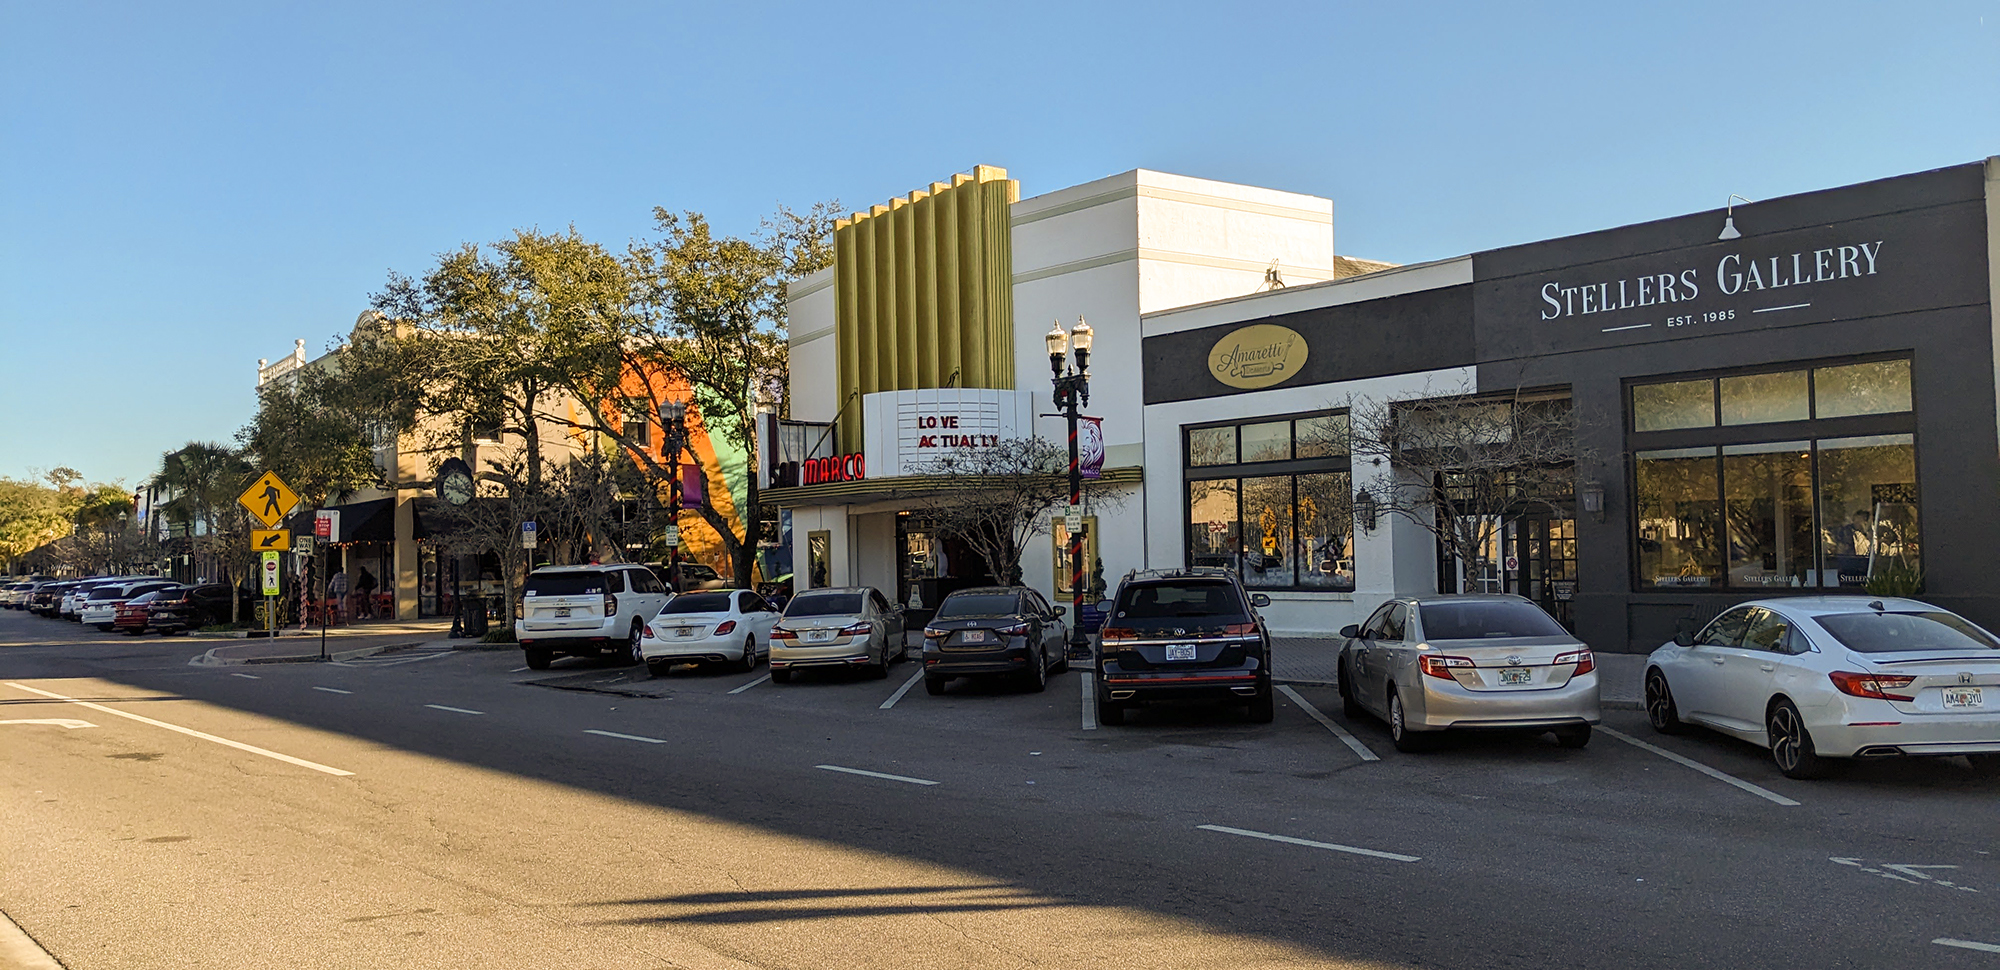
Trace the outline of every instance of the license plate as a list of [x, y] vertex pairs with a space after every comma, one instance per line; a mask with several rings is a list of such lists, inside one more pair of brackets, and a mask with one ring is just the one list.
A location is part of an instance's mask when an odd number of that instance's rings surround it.
[[804, 638], [808, 642], [828, 642], [834, 639], [835, 632], [828, 630], [818, 630], [814, 631], [807, 631]]
[[554, 616], [558, 618], [566, 618], [571, 616], [571, 607], [554, 607]]
[[1197, 659], [1197, 649], [1195, 644], [1189, 643], [1168, 644], [1166, 648], [1166, 661], [1192, 661]]
[[693, 628], [675, 628], [673, 632], [676, 637], [690, 637], [693, 633]]
[[986, 642], [987, 635], [985, 631], [977, 630], [969, 630], [963, 632], [962, 638], [964, 642], [975, 643]]
[[1975, 708], [1984, 706], [1983, 693], [1982, 688], [1971, 687], [1969, 688], [1947, 688], [1943, 690], [1943, 706], [1947, 708]]
[[1533, 671], [1527, 668], [1502, 668], [1499, 672], [1500, 676], [1499, 681], [1501, 685], [1518, 685], [1532, 683]]

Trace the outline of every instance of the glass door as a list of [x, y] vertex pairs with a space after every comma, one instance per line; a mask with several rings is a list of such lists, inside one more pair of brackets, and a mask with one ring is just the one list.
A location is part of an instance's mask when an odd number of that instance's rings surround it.
[[1521, 516], [1509, 519], [1504, 530], [1506, 550], [1502, 571], [1508, 591], [1535, 601], [1567, 629], [1574, 630], [1573, 604], [1577, 583], [1575, 519], [1549, 516]]

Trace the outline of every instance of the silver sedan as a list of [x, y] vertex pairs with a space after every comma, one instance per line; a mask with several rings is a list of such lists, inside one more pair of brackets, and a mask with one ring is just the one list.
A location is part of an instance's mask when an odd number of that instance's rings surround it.
[[1363, 624], [1344, 628], [1337, 681], [1345, 712], [1351, 718], [1368, 712], [1386, 721], [1398, 751], [1421, 750], [1442, 731], [1454, 729], [1503, 729], [1553, 732], [1562, 747], [1583, 748], [1600, 719], [1598, 678], [1592, 651], [1528, 599], [1510, 595], [1455, 595], [1390, 600]]

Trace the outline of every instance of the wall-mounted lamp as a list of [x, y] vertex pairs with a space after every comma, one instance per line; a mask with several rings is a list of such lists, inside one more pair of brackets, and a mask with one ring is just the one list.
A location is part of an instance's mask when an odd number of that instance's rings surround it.
[[1368, 491], [1364, 489], [1357, 496], [1354, 503], [1356, 518], [1365, 532], [1372, 533], [1377, 525], [1378, 503], [1374, 496]]
[[1747, 204], [1753, 201], [1733, 194], [1728, 197], [1725, 221], [1725, 225], [1716, 239], [1721, 240], [1733, 240], [1741, 237], [1741, 234], [1733, 224], [1733, 205], [1735, 201], [1742, 201]]
[[1585, 482], [1580, 488], [1580, 497], [1584, 511], [1592, 515], [1594, 520], [1601, 523], [1605, 521], [1605, 488], [1601, 482], [1593, 479]]

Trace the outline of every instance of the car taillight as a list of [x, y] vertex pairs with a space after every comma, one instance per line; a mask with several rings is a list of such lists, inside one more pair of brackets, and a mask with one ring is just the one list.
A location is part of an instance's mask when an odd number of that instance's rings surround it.
[[1029, 630], [1029, 625], [1025, 622], [1021, 622], [1000, 629], [997, 632], [1002, 635], [1011, 636], [1023, 636], [1028, 634]]
[[774, 627], [769, 637], [774, 641], [783, 640], [797, 640], [797, 633], [782, 627]]
[[617, 602], [614, 594], [605, 594], [603, 604], [603, 616], [608, 617], [614, 616], [617, 612]]
[[1130, 628], [1103, 627], [1099, 637], [1104, 640], [1114, 640], [1137, 639], [1136, 631]]
[[866, 635], [872, 632], [872, 628], [870, 624], [864, 622], [851, 625], [841, 630], [841, 634], [847, 636]]
[[513, 613], [515, 619], [524, 619], [524, 597], [515, 599]]
[[1559, 665], [1570, 663], [1577, 664], [1572, 676], [1588, 673], [1594, 669], [1594, 656], [1591, 650], [1581, 650], [1558, 655], [1552, 663]]
[[943, 639], [949, 637], [949, 631], [939, 629], [926, 627], [923, 632], [923, 636], [927, 639]]
[[1915, 696], [1891, 692], [1905, 688], [1914, 682], [1915, 677], [1906, 675], [1888, 675], [1841, 671], [1834, 671], [1828, 675], [1833, 684], [1842, 692], [1853, 696], [1879, 699], [1913, 701]]
[[1471, 668], [1475, 665], [1470, 659], [1456, 656], [1424, 655], [1419, 658], [1419, 663], [1422, 673], [1428, 676], [1449, 680], [1455, 680], [1450, 668]]
[[732, 620], [722, 622], [716, 629], [715, 633], [719, 635], [731, 633], [737, 626], [736, 621]]
[[1256, 632], [1256, 623], [1248, 623], [1228, 624], [1223, 629], [1222, 634], [1226, 636], [1240, 636], [1251, 635]]
[[657, 639], [656, 635], [649, 623], [643, 627], [643, 637], [650, 639]]

